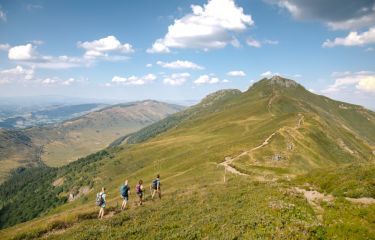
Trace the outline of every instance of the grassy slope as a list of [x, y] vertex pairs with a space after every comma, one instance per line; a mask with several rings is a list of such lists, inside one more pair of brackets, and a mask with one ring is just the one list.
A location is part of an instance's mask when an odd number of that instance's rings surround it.
[[[153, 101], [145, 101], [127, 104], [123, 104], [112, 106], [93, 112], [81, 117], [67, 121], [55, 127], [50, 128], [32, 129], [30, 131], [34, 141], [43, 146], [42, 160], [49, 166], [62, 166], [79, 158], [100, 150], [106, 147], [112, 142], [120, 136], [134, 132], [146, 126], [180, 110], [180, 106]], [[45, 136], [49, 136], [47, 140]]]
[[40, 165], [39, 157], [40, 149], [39, 147], [33, 144], [29, 136], [22, 131], [12, 130], [0, 129], [0, 162], [1, 166], [0, 171], [0, 183], [4, 181], [11, 171], [15, 169], [20, 167], [31, 166], [36, 166]]
[[354, 164], [346, 165], [334, 168], [322, 169], [316, 169], [312, 171], [305, 175], [299, 177], [297, 180], [301, 182], [301, 183], [308, 182], [321, 192], [331, 193], [335, 196], [344, 197], [350, 197], [354, 198], [365, 197], [370, 197], [375, 198], [375, 165], [372, 163], [368, 164], [360, 164], [362, 165]]
[[[281, 181], [270, 183], [259, 183], [251, 177], [241, 177], [227, 174], [228, 182], [223, 184], [223, 169], [216, 164], [222, 162], [225, 156], [235, 156], [243, 151], [260, 145], [271, 133], [282, 129], [270, 143], [246, 161], [234, 162], [255, 176], [267, 174], [276, 176], [280, 179], [286, 174], [299, 174], [318, 167], [333, 166], [352, 161], [371, 161], [371, 147], [374, 143], [374, 135], [365, 134], [365, 139], [357, 140], [363, 130], [352, 123], [363, 121], [363, 114], [353, 109], [350, 121], [345, 118], [345, 114], [335, 114], [342, 110], [330, 110], [339, 104], [305, 92], [299, 97], [300, 91], [286, 89], [292, 93], [284, 94], [277, 89], [278, 96], [274, 98], [275, 89], [270, 89], [267, 82], [263, 81], [254, 86], [250, 91], [221, 100], [194, 117], [183, 122], [145, 142], [129, 146], [125, 145], [113, 150], [114, 158], [105, 159], [95, 179], [95, 188], [87, 197], [57, 208], [44, 217], [1, 231], [5, 238], [12, 236], [37, 236], [48, 230], [62, 228], [66, 225], [74, 225], [66, 230], [48, 236], [52, 238], [95, 239], [99, 237], [116, 239], [131, 238], [151, 238], [190, 239], [206, 237], [232, 239], [236, 237], [262, 239], [274, 236], [279, 239], [299, 239], [338, 238], [363, 239], [374, 236], [374, 206], [354, 205], [340, 198], [330, 205], [321, 204], [324, 210], [323, 221], [319, 219], [311, 207], [299, 194], [290, 193], [288, 189], [297, 183]], [[140, 208], [133, 207], [128, 213], [119, 214], [97, 226], [98, 222], [90, 219], [94, 214], [93, 200], [95, 192], [102, 186], [106, 186], [108, 190], [109, 207], [119, 205], [118, 187], [124, 179], [129, 179], [132, 188], [140, 177], [148, 183], [158, 171], [161, 175], [165, 197], [162, 202], [147, 202], [145, 206]], [[268, 159], [276, 151], [285, 151], [285, 142], [293, 138], [295, 146], [286, 159], [276, 164]], [[342, 136], [347, 147], [357, 152], [352, 154], [336, 141]], [[305, 117], [303, 125], [295, 130], [301, 111]], [[368, 131], [372, 132], [374, 128], [374, 121], [366, 124], [371, 127]], [[374, 115], [370, 112], [365, 112], [372, 120]], [[347, 128], [342, 128], [339, 124], [345, 124]], [[273, 96], [273, 104], [268, 105]], [[321, 105], [325, 101], [329, 106]]]
[[1, 165], [0, 174], [0, 183], [6, 179], [11, 171], [19, 167], [24, 167], [40, 165], [40, 159], [47, 165], [54, 167], [61, 166], [107, 147], [112, 142], [120, 136], [135, 132], [136, 131], [182, 109], [183, 107], [176, 105], [149, 100], [147, 101], [116, 105], [104, 108], [64, 122], [60, 124], [52, 125], [41, 127], [34, 127], [24, 130], [10, 130], [0, 129], [0, 161]]

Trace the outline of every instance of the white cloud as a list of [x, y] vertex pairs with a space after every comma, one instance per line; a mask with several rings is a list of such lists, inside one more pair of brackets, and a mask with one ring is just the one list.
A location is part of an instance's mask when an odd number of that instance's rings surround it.
[[294, 79], [296, 78], [300, 78], [303, 76], [300, 74], [285, 74], [277, 72], [267, 71], [260, 74], [261, 77], [266, 78], [270, 78], [274, 76], [280, 76], [286, 78]]
[[149, 67], [147, 68], [154, 66], [150, 63], [149, 63], [145, 65], [147, 66], [145, 67]]
[[168, 47], [164, 44], [162, 39], [159, 39], [154, 42], [156, 43], [153, 43], [152, 47], [146, 50], [147, 53], [169, 53], [170, 51]]
[[262, 77], [266, 77], [267, 78], [271, 77], [275, 75], [280, 75], [278, 73], [274, 73], [271, 71], [265, 71], [267, 72], [263, 72], [260, 76]]
[[157, 64], [164, 68], [177, 69], [188, 69], [199, 70], [204, 69], [202, 66], [198, 65], [195, 63], [189, 61], [177, 60], [178, 61], [168, 62], [157, 61]]
[[276, 40], [270, 40], [268, 39], [260, 41], [255, 39], [251, 37], [248, 37], [246, 40], [247, 45], [258, 48], [262, 47], [264, 45], [277, 45], [280, 43]]
[[21, 83], [25, 85], [25, 86], [31, 84], [35, 85], [35, 84], [47, 86], [54, 85], [63, 85], [68, 86], [72, 84], [77, 82], [81, 82], [85, 81], [83, 78], [79, 79], [69, 78], [65, 80], [58, 77], [39, 78], [35, 76], [35, 72], [33, 68], [25, 68], [21, 66], [16, 66], [16, 67], [8, 69], [0, 70], [0, 85], [3, 84]]
[[229, 83], [230, 81], [226, 79], [222, 80], [223, 83]]
[[34, 77], [34, 70], [32, 69], [26, 69], [21, 66], [16, 66], [15, 68], [0, 70], [0, 84], [11, 83], [11, 82], [20, 81], [25, 81], [32, 80]]
[[80, 42], [77, 43], [78, 47], [80, 47], [86, 50], [84, 57], [88, 59], [94, 59], [100, 57], [109, 57], [108, 53], [113, 52], [122, 54], [126, 54], [134, 52], [134, 50], [131, 44], [127, 43], [122, 44], [115, 36], [107, 36], [107, 37], [92, 41]]
[[10, 46], [9, 44], [0, 44], [0, 51], [5, 51], [9, 50]]
[[323, 43], [323, 47], [327, 47], [344, 46], [361, 46], [369, 44], [374, 44], [375, 42], [375, 27], [371, 27], [368, 31], [361, 33], [355, 32], [351, 32], [344, 38], [336, 38], [333, 40], [327, 40]]
[[221, 81], [216, 77], [208, 75], [202, 75], [193, 82], [198, 85], [207, 84], [213, 84], [218, 83]]
[[19, 64], [26, 65], [32, 67], [38, 68], [57, 69], [63, 69], [81, 66], [86, 64], [87, 65], [91, 63], [81, 58], [77, 57], [71, 57], [63, 55], [55, 57], [53, 56], [45, 56], [41, 55], [36, 51], [36, 47], [29, 43], [25, 45], [14, 46], [8, 50], [8, 56], [9, 60], [15, 61]]
[[373, 26], [375, 23], [375, 13], [369, 15], [365, 15], [357, 18], [353, 18], [341, 21], [335, 22], [328, 22], [327, 24], [331, 29], [336, 30], [342, 30], [355, 29], [359, 29], [368, 26]]
[[368, 92], [370, 92], [375, 93], [375, 75], [371, 76], [369, 76], [367, 77], [361, 78], [356, 86], [357, 89], [362, 90]]
[[35, 45], [43, 45], [44, 43], [44, 41], [40, 40], [32, 40], [31, 43]]
[[5, 12], [3, 11], [1, 5], [0, 7], [0, 20], [3, 20], [1, 21], [6, 22], [7, 21], [7, 17]]
[[[321, 1], [289, 0], [263, 0], [266, 2], [278, 5], [280, 8], [285, 9], [297, 20], [317, 20], [322, 22], [328, 26], [331, 30], [351, 30], [346, 37], [339, 37], [332, 40], [328, 39], [323, 43], [323, 47], [346, 46], [361, 46], [375, 43], [375, 4], [373, 0], [356, 1], [350, 0], [339, 0]], [[367, 28], [367, 31], [360, 33], [357, 30]]]
[[323, 22], [332, 29], [336, 30], [359, 29], [365, 27], [373, 26], [375, 23], [375, 5], [373, 1], [334, 0], [331, 0], [324, 4], [320, 1], [290, 0], [263, 0], [266, 2], [277, 5], [281, 8], [287, 10], [295, 19], [302, 20], [318, 20]]
[[254, 23], [250, 15], [246, 15], [241, 7], [236, 6], [234, 0], [208, 0], [208, 3], [202, 6], [196, 5], [191, 5], [192, 12], [179, 19], [176, 19], [173, 24], [169, 26], [167, 34], [162, 38], [156, 40], [151, 48], [146, 51], [150, 53], [166, 53], [170, 52], [170, 48], [191, 48], [207, 50], [212, 49], [222, 48], [229, 44], [233, 43], [237, 46], [233, 33], [241, 32], [245, 30]]
[[68, 86], [74, 83], [75, 82], [77, 81], [73, 78], [70, 78], [62, 82], [62, 85], [64, 85]]
[[243, 71], [239, 70], [235, 70], [233, 71], [227, 72], [227, 75], [233, 77], [245, 77], [246, 75], [247, 74]]
[[167, 85], [178, 86], [176, 85], [181, 85], [188, 80], [189, 77], [190, 79], [190, 74], [188, 73], [175, 73], [171, 75], [164, 78], [163, 83]]
[[332, 76], [335, 80], [334, 84], [330, 85], [325, 89], [321, 91], [324, 93], [337, 93], [348, 88], [352, 88], [355, 86], [356, 89], [361, 90], [367, 92], [375, 93], [375, 73], [370, 71], [362, 71], [353, 73], [349, 72], [336, 72], [332, 73]]
[[57, 83], [58, 80], [54, 78], [47, 78], [42, 80], [41, 79], [41, 84], [46, 85], [52, 85], [56, 83]]
[[246, 43], [250, 46], [254, 47], [259, 48], [262, 46], [260, 42], [254, 39], [249, 37], [248, 39], [247, 37]]
[[275, 40], [271, 40], [268, 39], [264, 40], [265, 45], [266, 44], [273, 45], [278, 45], [279, 43], [279, 41]]
[[49, 77], [47, 78], [38, 80], [39, 83], [45, 86], [50, 86], [54, 85], [54, 86], [58, 85], [67, 86], [73, 85], [71, 84], [81, 81], [85, 81], [83, 80], [78, 80], [74, 78], [69, 78], [65, 80], [58, 77]]
[[33, 46], [29, 43], [30, 44], [16, 46], [9, 49], [8, 56], [9, 59], [12, 60], [31, 60], [34, 56], [35, 51]]
[[231, 40], [231, 45], [236, 48], [240, 48], [241, 46], [241, 44], [237, 38], [233, 37], [232, 42]]
[[125, 85], [143, 85], [151, 82], [155, 80], [156, 78], [157, 77], [153, 74], [149, 74], [139, 77], [135, 76], [125, 77], [115, 76], [113, 77], [111, 82], [114, 84]]

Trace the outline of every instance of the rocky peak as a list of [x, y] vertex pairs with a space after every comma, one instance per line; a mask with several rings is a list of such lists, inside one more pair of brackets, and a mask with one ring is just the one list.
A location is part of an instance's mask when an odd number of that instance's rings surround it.
[[269, 79], [271, 85], [277, 85], [288, 88], [291, 87], [297, 87], [299, 84], [293, 80], [287, 79], [277, 75], [276, 75]]

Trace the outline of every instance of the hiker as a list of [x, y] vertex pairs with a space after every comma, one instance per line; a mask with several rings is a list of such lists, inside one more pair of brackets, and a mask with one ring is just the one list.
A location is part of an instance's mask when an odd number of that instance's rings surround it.
[[139, 182], [136, 186], [136, 192], [139, 198], [139, 205], [142, 205], [144, 194], [144, 188], [142, 184], [143, 184], [143, 181], [141, 180], [139, 180]]
[[121, 208], [121, 210], [125, 210], [126, 208], [126, 207], [129, 197], [130, 188], [128, 184], [128, 180], [125, 180], [124, 185], [123, 184], [120, 188], [120, 193], [123, 200]]
[[157, 174], [156, 179], [153, 180], [151, 184], [152, 198], [153, 199], [156, 192], [158, 193], [159, 199], [161, 199], [161, 195], [160, 180], [160, 176], [161, 175]]
[[99, 213], [98, 215], [98, 219], [102, 219], [104, 215], [104, 210], [106, 206], [106, 196], [105, 189], [103, 186], [102, 189], [100, 193], [97, 193], [96, 201], [96, 205], [100, 207]]

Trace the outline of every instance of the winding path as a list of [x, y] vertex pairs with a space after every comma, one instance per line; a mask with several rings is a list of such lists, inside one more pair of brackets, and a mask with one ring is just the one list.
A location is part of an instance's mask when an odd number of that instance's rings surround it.
[[[262, 144], [240, 154], [232, 158], [233, 157], [225, 157], [225, 161], [219, 164], [219, 165], [224, 166], [226, 172], [230, 172], [234, 174], [244, 176], [248, 176], [248, 174], [244, 173], [239, 171], [230, 165], [234, 162], [233, 161], [239, 158], [263, 147], [269, 144], [270, 140], [283, 128], [280, 128], [280, 129], [274, 132], [268, 137], [266, 138]], [[304, 115], [300, 114], [298, 114], [299, 118], [296, 126], [292, 128], [296, 129], [300, 128], [302, 126], [304, 118]]]
[[231, 165], [233, 161], [249, 153], [265, 146], [269, 144], [270, 139], [279, 131], [275, 131], [277, 132], [272, 133], [262, 144], [249, 150], [242, 153], [233, 158], [229, 157], [225, 157], [225, 161], [219, 164], [219, 165], [224, 166], [225, 170], [234, 174], [245, 176], [248, 176], [248, 174], [243, 173], [239, 171], [233, 167]]

